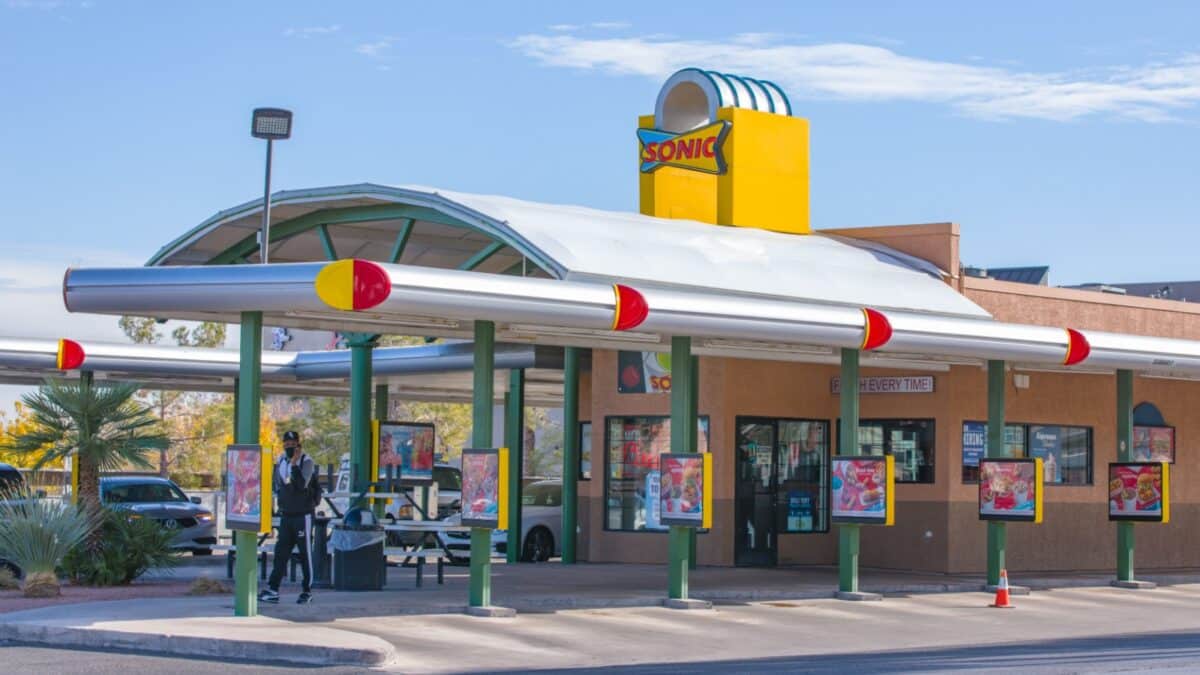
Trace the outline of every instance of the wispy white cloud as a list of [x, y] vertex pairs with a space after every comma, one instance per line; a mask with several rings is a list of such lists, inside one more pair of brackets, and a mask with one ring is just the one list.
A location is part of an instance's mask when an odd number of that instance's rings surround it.
[[682, 67], [697, 66], [773, 79], [795, 97], [869, 101], [916, 101], [945, 104], [962, 113], [988, 119], [1032, 118], [1065, 121], [1096, 115], [1156, 122], [1174, 120], [1177, 113], [1200, 105], [1200, 54], [1183, 54], [1172, 59], [1093, 71], [1033, 72], [969, 62], [969, 58], [961, 63], [907, 56], [882, 46], [848, 43], [800, 44], [778, 41], [769, 34], [746, 34], [721, 42], [644, 36], [636, 37], [585, 38], [575, 35], [527, 34], [512, 40], [509, 46], [545, 65], [661, 79]]
[[631, 27], [631, 23], [624, 21], [600, 21], [584, 24], [559, 23], [547, 26], [547, 30], [558, 32], [573, 32], [589, 28], [599, 30], [619, 30]]
[[355, 47], [355, 51], [360, 54], [373, 58], [377, 58], [383, 56], [392, 45], [392, 40], [388, 39], [384, 39], [373, 42], [359, 44]]
[[283, 34], [287, 37], [297, 37], [303, 39], [307, 39], [316, 36], [326, 35], [339, 32], [342, 25], [334, 24], [322, 26], [294, 27], [290, 27], [285, 30]]

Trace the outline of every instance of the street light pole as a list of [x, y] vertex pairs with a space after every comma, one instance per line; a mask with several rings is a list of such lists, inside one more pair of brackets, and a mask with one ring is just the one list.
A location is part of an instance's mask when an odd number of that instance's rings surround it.
[[290, 137], [292, 122], [292, 113], [287, 110], [275, 108], [258, 108], [253, 111], [252, 122], [252, 136], [267, 140], [266, 161], [264, 187], [264, 203], [260, 239], [260, 261], [264, 264], [269, 263], [270, 225], [270, 191], [273, 147], [273, 141], [286, 139]]
[[270, 192], [272, 159], [273, 139], [267, 138], [264, 191], [264, 204], [260, 238], [260, 256], [262, 264], [267, 264], [269, 260], [270, 206]]

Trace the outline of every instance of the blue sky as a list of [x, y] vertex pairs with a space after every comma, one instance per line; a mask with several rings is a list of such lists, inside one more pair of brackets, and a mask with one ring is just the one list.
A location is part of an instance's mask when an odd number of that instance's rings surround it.
[[248, 137], [250, 109], [276, 104], [296, 110], [295, 137], [277, 147], [276, 189], [363, 181], [411, 183], [624, 210], [636, 209], [635, 126], [637, 114], [651, 112], [659, 85], [671, 71], [689, 64], [772, 79], [788, 90], [797, 114], [811, 119], [813, 220], [818, 228], [954, 220], [963, 226], [963, 261], [984, 266], [1051, 264], [1053, 284], [1195, 278], [1200, 87], [1200, 6], [1156, 1], [1151, 12], [1131, 3], [818, 3], [692, 2], [684, 12], [671, 3], [235, 2], [127, 3], [104, 0], [0, 0], [0, 196], [5, 204], [0, 286], [52, 289], [66, 264], [139, 264], [164, 243], [214, 212], [260, 194], [263, 144]]

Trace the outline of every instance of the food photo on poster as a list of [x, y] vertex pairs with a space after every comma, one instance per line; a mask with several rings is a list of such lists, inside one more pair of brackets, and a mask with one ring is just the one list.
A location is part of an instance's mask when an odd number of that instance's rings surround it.
[[462, 512], [461, 521], [464, 525], [497, 529], [505, 529], [505, 487], [504, 449], [463, 449], [462, 454]]
[[270, 475], [264, 475], [263, 451], [256, 445], [230, 445], [227, 449], [226, 518], [227, 527], [231, 529], [259, 532], [263, 518], [263, 489], [264, 481], [270, 481]]
[[669, 525], [700, 526], [704, 519], [705, 492], [704, 487], [704, 454], [663, 454], [661, 458], [660, 470], [661, 482], [659, 497], [661, 502], [660, 511], [660, 522]]
[[1109, 464], [1109, 520], [1137, 520], [1157, 522], [1169, 522], [1169, 464], [1161, 462], [1144, 463], [1131, 462]]
[[377, 436], [378, 464], [377, 479], [386, 478], [388, 466], [395, 467], [394, 471], [403, 484], [426, 483], [433, 481], [433, 470], [435, 458], [435, 428], [433, 424], [411, 423], [379, 422], [377, 426]]
[[1133, 430], [1133, 448], [1132, 459], [1136, 462], [1160, 462], [1175, 463], [1175, 428], [1168, 427], [1135, 426]]
[[834, 457], [832, 461], [831, 497], [832, 505], [833, 522], [856, 523], [891, 524], [893, 519], [894, 483], [894, 460], [891, 456], [883, 457]]
[[984, 520], [1002, 520], [1040, 522], [1042, 513], [1041, 506], [1043, 483], [1041, 459], [985, 459], [980, 461], [979, 502], [979, 517]]

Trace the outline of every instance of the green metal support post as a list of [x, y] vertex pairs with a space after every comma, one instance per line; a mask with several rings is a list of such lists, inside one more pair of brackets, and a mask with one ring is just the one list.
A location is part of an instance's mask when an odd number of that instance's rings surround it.
[[[691, 372], [689, 403], [690, 407], [690, 415], [698, 422], [699, 417], [698, 402], [699, 396], [698, 392], [699, 386], [699, 357], [693, 355], [690, 360]], [[697, 528], [689, 528], [689, 552], [688, 556], [689, 570], [694, 570], [697, 566]], [[699, 431], [692, 435], [692, 445], [686, 452], [694, 453], [698, 452], [698, 439]]]
[[[986, 454], [988, 458], [1003, 458], [1005, 454], [1004, 436], [1005, 416], [1005, 389], [1006, 383], [1005, 362], [1001, 360], [988, 360], [988, 417]], [[987, 586], [998, 586], [1000, 582], [1000, 575], [1006, 564], [1006, 523], [997, 521], [987, 521]]]
[[571, 565], [576, 563], [576, 550], [578, 526], [577, 513], [578, 508], [579, 428], [579, 378], [581, 349], [577, 347], [567, 347], [564, 354], [563, 451], [563, 486], [562, 491], [563, 513], [561, 533], [562, 539], [562, 564]]
[[[474, 321], [473, 411], [472, 420], [472, 443], [475, 448], [487, 448], [492, 446], [493, 420], [492, 408], [494, 397], [495, 325], [489, 321]], [[470, 607], [489, 607], [491, 603], [491, 530], [487, 528], [472, 527], [471, 532], [469, 601]]]
[[[691, 337], [672, 337], [671, 348], [672, 368], [670, 446], [672, 453], [688, 453], [696, 448], [697, 421], [692, 399], [693, 375], [691, 348]], [[687, 600], [691, 528], [672, 525], [669, 530], [668, 541], [668, 597], [673, 600]]]
[[[350, 445], [351, 467], [351, 491], [358, 494], [367, 490], [374, 477], [370, 476], [371, 464], [371, 408], [372, 360], [373, 350], [377, 343], [378, 335], [361, 333], [347, 334], [351, 354], [350, 399]], [[358, 501], [351, 505], [357, 509], [363, 506], [362, 502]]]
[[[1129, 370], [1118, 370], [1116, 375], [1117, 379], [1117, 419], [1118, 461], [1125, 462], [1131, 461], [1133, 438], [1133, 372]], [[1135, 578], [1134, 563], [1135, 541], [1134, 522], [1120, 521], [1117, 524], [1117, 582], [1133, 582]]]
[[524, 426], [525, 419], [524, 408], [524, 395], [525, 373], [523, 369], [512, 369], [510, 373], [509, 390], [505, 397], [505, 444], [509, 451], [508, 523], [506, 553], [506, 562], [511, 563], [519, 562], [522, 544], [521, 539], [522, 525], [521, 520]]
[[[389, 398], [389, 386], [385, 383], [375, 384], [374, 405], [374, 420], [378, 422], [384, 422], [388, 420], [390, 399]], [[386, 507], [386, 502], [382, 500], [376, 500], [373, 506], [373, 510], [377, 518], [381, 518], [385, 515]], [[377, 479], [373, 475], [372, 480]], [[372, 448], [372, 452], [376, 451]]]
[[[261, 373], [263, 320], [261, 312], [243, 312], [241, 316], [239, 373], [235, 398], [235, 442], [239, 444], [257, 444], [260, 438]], [[257, 615], [258, 578], [257, 573], [257, 535], [253, 532], [237, 531], [235, 535], [236, 559], [234, 599], [234, 616], [247, 617]]]
[[[857, 456], [862, 452], [858, 440], [859, 414], [859, 349], [842, 348], [841, 353], [840, 388], [839, 456]], [[860, 526], [856, 524], [844, 524], [838, 524], [839, 534], [839, 591], [846, 593], [857, 593], [859, 589], [858, 566], [860, 547]]]

